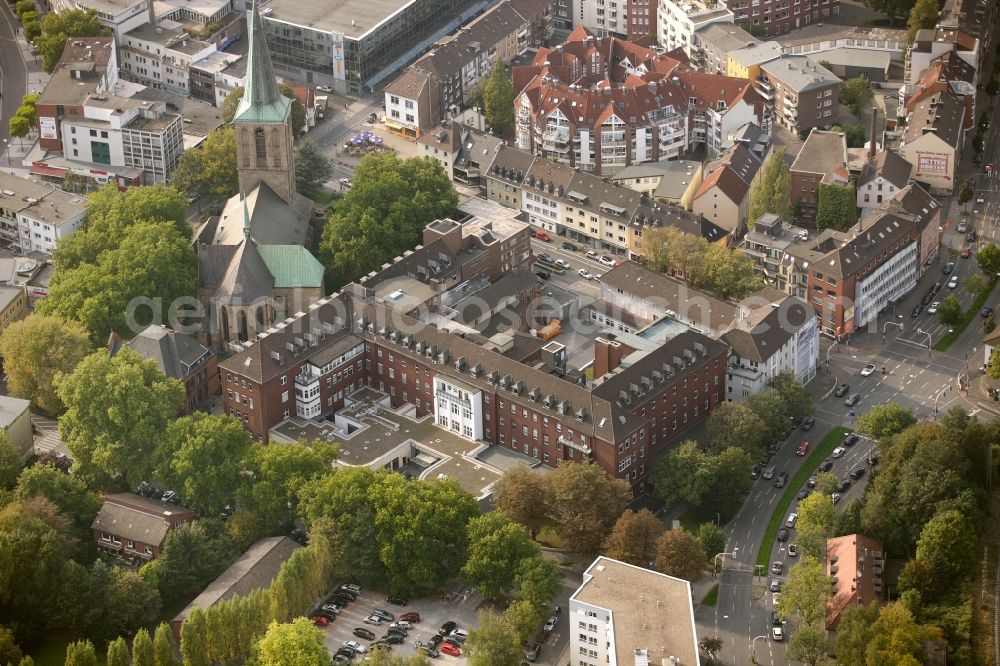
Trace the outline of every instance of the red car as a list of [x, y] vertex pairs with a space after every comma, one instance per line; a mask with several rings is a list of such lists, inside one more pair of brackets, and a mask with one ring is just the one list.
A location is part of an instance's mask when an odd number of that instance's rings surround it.
[[547, 242], [551, 241], [551, 238], [547, 234], [547, 233], [541, 230], [539, 230], [534, 233], [534, 237], [539, 240]]
[[321, 627], [327, 627], [329, 624], [329, 618], [319, 615], [314, 615], [311, 619], [314, 625]]
[[398, 619], [400, 621], [404, 621], [412, 623], [416, 623], [420, 622], [420, 617], [419, 613], [415, 612], [406, 612], [408, 613], [401, 614]]
[[809, 444], [807, 441], [803, 441], [799, 446], [796, 451], [796, 455], [801, 457], [807, 455], [809, 448]]
[[969, 247], [965, 247], [962, 251], [961, 256], [963, 258], [969, 258], [971, 253], [970, 249]]
[[457, 646], [449, 642], [446, 642], [441, 644], [437, 649], [442, 653], [457, 657], [461, 655], [461, 649]]

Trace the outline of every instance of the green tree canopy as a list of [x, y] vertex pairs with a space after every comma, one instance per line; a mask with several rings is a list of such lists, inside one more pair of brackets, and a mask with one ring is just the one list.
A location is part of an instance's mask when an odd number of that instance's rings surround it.
[[546, 616], [545, 609], [538, 607], [529, 600], [522, 600], [513, 601], [503, 613], [503, 619], [513, 631], [519, 643], [524, 643], [533, 635]]
[[826, 540], [832, 533], [837, 516], [836, 510], [830, 495], [825, 493], [816, 492], [801, 500], [797, 508], [798, 517], [796, 525], [797, 533], [796, 542], [803, 554], [807, 554], [819, 558], [825, 551]]
[[525, 528], [501, 513], [493, 512], [470, 519], [467, 528], [469, 545], [468, 558], [460, 573], [463, 582], [478, 589], [485, 599], [496, 599], [512, 588], [522, 560], [541, 556], [539, 546], [531, 540]]
[[513, 520], [525, 526], [533, 539], [539, 531], [548, 521], [547, 510], [551, 503], [552, 488], [546, 476], [526, 466], [518, 465], [505, 471], [494, 485], [494, 510], [504, 513]]
[[862, 75], [843, 82], [840, 89], [839, 99], [840, 103], [850, 109], [853, 114], [859, 118], [863, 118], [866, 111], [870, 108], [873, 97], [870, 81]]
[[831, 586], [823, 566], [817, 558], [811, 555], [803, 554], [797, 563], [791, 567], [779, 601], [775, 608], [782, 619], [792, 619], [801, 624], [815, 626], [822, 626], [825, 620], [827, 604]]
[[893, 22], [898, 18], [908, 15], [915, 0], [865, 0], [864, 5], [871, 9], [887, 14]]
[[63, 52], [66, 41], [71, 37], [98, 37], [110, 34], [110, 30], [101, 23], [92, 9], [71, 9], [57, 12], [51, 11], [46, 14], [41, 24], [41, 34], [34, 41], [35, 47], [43, 57], [43, 69], [49, 73], [53, 72]]
[[295, 151], [295, 172], [296, 190], [306, 194], [313, 193], [323, 186], [333, 175], [333, 166], [331, 161], [310, 142], [303, 139]]
[[888, 403], [875, 406], [857, 418], [857, 428], [858, 432], [868, 435], [877, 440], [899, 433], [916, 423], [916, 418], [911, 410], [896, 403]]
[[[281, 83], [279, 89], [282, 95], [292, 100], [291, 116], [293, 135], [297, 137], [302, 133], [306, 123], [305, 109], [289, 84]], [[228, 94], [223, 103], [221, 114], [223, 121], [227, 126], [232, 124], [238, 107], [244, 93], [243, 86], [236, 88]]]
[[950, 587], [967, 576], [978, 558], [976, 528], [958, 510], [946, 510], [937, 514], [923, 526], [917, 543], [916, 558], [929, 566], [935, 580], [940, 581], [941, 585]]
[[165, 603], [170, 605], [196, 594], [225, 570], [238, 555], [229, 539], [222, 523], [214, 519], [199, 519], [172, 530], [165, 539], [160, 556], [143, 566], [140, 570], [142, 577], [158, 589]]
[[37, 496], [44, 497], [53, 503], [72, 523], [76, 529], [76, 533], [81, 539], [92, 536], [92, 525], [101, 505], [100, 497], [88, 488], [82, 479], [65, 473], [50, 464], [37, 463], [21, 472], [14, 495], [16, 499], [25, 500]]
[[8, 125], [8, 130], [10, 135], [17, 138], [22, 139], [28, 135], [32, 128], [32, 126], [28, 119], [22, 116], [15, 115], [10, 118]]
[[963, 287], [977, 297], [984, 293], [988, 293], [992, 287], [992, 283], [986, 279], [983, 275], [977, 273], [971, 275], [964, 280]]
[[[21, 451], [15, 448], [5, 430], [0, 433], [0, 495], [6, 490], [13, 488], [21, 471]], [[4, 503], [0, 500], [0, 504]]]
[[657, 541], [655, 565], [658, 570], [666, 574], [694, 582], [698, 580], [704, 572], [706, 559], [706, 555], [696, 537], [680, 527], [665, 531]]
[[553, 491], [551, 515], [560, 536], [572, 550], [586, 554], [595, 554], [599, 551], [605, 537], [625, 508], [631, 494], [628, 484], [623, 480], [609, 478], [601, 467], [590, 463], [562, 463], [549, 476]]
[[807, 625], [797, 628], [790, 638], [788, 649], [788, 657], [807, 666], [831, 666], [834, 662], [827, 657], [827, 648], [828, 634], [823, 625]]
[[954, 294], [950, 294], [942, 300], [938, 308], [938, 316], [942, 324], [947, 325], [954, 325], [959, 323], [963, 316], [963, 310], [959, 300]]
[[915, 0], [910, 11], [907, 23], [907, 37], [908, 43], [912, 44], [919, 30], [924, 29], [934, 28], [937, 22], [938, 16], [940, 9], [940, 4], [938, 0]]
[[237, 490], [242, 482], [243, 463], [252, 444], [249, 435], [237, 418], [227, 415], [211, 415], [201, 412], [184, 417], [170, 423], [158, 451], [158, 478], [185, 497], [192, 507], [202, 515], [216, 515], [235, 500]]
[[747, 405], [731, 402], [725, 402], [718, 405], [709, 415], [706, 425], [706, 433], [708, 437], [710, 451], [717, 454], [730, 447], [740, 448], [746, 451], [755, 459], [760, 457], [768, 443], [767, 430], [764, 422]]
[[214, 202], [220, 202], [236, 194], [239, 190], [238, 172], [236, 154], [235, 131], [230, 124], [211, 131], [200, 145], [183, 152], [171, 178], [173, 185], [188, 195], [205, 197]]
[[517, 91], [512, 84], [509, 72], [502, 60], [498, 58], [488, 80], [483, 87], [484, 114], [487, 125], [496, 136], [502, 137], [512, 128], [514, 120], [514, 103], [517, 96]]
[[93, 644], [88, 640], [82, 640], [69, 643], [66, 651], [65, 666], [98, 666], [98, 662], [95, 650]]
[[745, 450], [731, 447], [716, 456], [702, 452], [695, 442], [687, 441], [665, 455], [654, 465], [653, 474], [656, 493], [669, 505], [683, 500], [710, 513], [718, 512], [726, 517], [732, 515], [742, 503], [753, 481], [750, 475], [753, 460]]
[[763, 390], [749, 396], [743, 404], [751, 410], [757, 417], [763, 421], [766, 427], [766, 437], [768, 441], [776, 439], [783, 439], [782, 435], [787, 432], [792, 425], [792, 414], [790, 410], [791, 406], [787, 404], [780, 394], [774, 390]]
[[103, 480], [122, 474], [129, 483], [150, 479], [156, 446], [169, 422], [173, 420], [183, 401], [184, 387], [178, 380], [166, 378], [153, 361], [146, 360], [126, 347], [112, 358], [104, 351], [94, 353], [79, 363], [74, 371], [57, 383], [58, 395], [68, 409], [59, 422], [61, 435], [69, 447], [74, 459], [74, 471], [88, 479]]
[[516, 576], [517, 594], [519, 599], [531, 602], [536, 608], [545, 609], [547, 605], [563, 587], [561, 575], [558, 567], [554, 561], [539, 557], [532, 557], [521, 560]]
[[501, 616], [488, 611], [483, 611], [478, 614], [478, 626], [470, 631], [465, 647], [466, 655], [470, 666], [518, 666], [523, 660], [524, 656], [517, 631]]
[[171, 630], [169, 625], [165, 623], [160, 623], [155, 630], [154, 639], [154, 660], [155, 666], [178, 666], [178, 660], [176, 656], [176, 644]]
[[707, 522], [700, 525], [698, 530], [695, 534], [707, 557], [714, 557], [716, 554], [724, 551], [726, 544], [726, 537], [724, 532], [721, 527], [712, 522]]
[[128, 646], [123, 638], [119, 636], [110, 642], [107, 648], [105, 662], [107, 666], [129, 666], [130, 661], [129, 656]]
[[772, 213], [787, 221], [792, 219], [791, 185], [790, 166], [787, 160], [785, 147], [778, 147], [772, 151], [771, 155], [764, 167], [764, 171], [760, 180], [752, 189], [750, 197], [749, 223], [751, 227], [764, 213]]
[[976, 255], [976, 260], [980, 269], [985, 275], [994, 276], [1000, 274], [1000, 249], [994, 242], [989, 242], [982, 246]]
[[843, 231], [853, 226], [857, 220], [857, 195], [853, 181], [845, 185], [820, 183], [816, 220], [818, 229], [832, 228]]
[[958, 198], [959, 205], [964, 206], [967, 212], [968, 202], [972, 200], [975, 192], [974, 185], [969, 181], [964, 181], [959, 189]]
[[915, 666], [923, 662], [923, 641], [934, 637], [933, 631], [930, 635], [919, 627], [912, 613], [900, 601], [886, 605], [881, 609], [878, 619], [871, 625], [869, 641], [866, 648], [866, 666], [875, 666], [881, 664], [896, 664], [908, 666]]
[[363, 158], [355, 171], [351, 189], [331, 207], [320, 248], [320, 257], [328, 269], [327, 286], [334, 289], [375, 269], [419, 243], [425, 226], [434, 220], [452, 215], [457, 203], [457, 195], [440, 164], [430, 159], [415, 158], [400, 160], [390, 152]]
[[0, 626], [0, 663], [9, 664], [19, 664], [23, 656], [23, 652], [16, 642], [14, 634], [8, 627]]
[[628, 508], [616, 521], [604, 544], [605, 551], [609, 557], [642, 567], [648, 567], [655, 557], [657, 540], [664, 531], [663, 523], [647, 509], [641, 509], [638, 513]]
[[776, 392], [785, 404], [786, 412], [790, 418], [799, 421], [812, 413], [812, 404], [808, 393], [802, 384], [789, 372], [783, 372], [774, 376], [768, 383], [768, 388]]
[[241, 486], [238, 499], [242, 506], [251, 507], [258, 512], [269, 530], [289, 525], [297, 510], [300, 489], [311, 480], [332, 473], [331, 464], [339, 454], [339, 446], [320, 441], [309, 442], [301, 441], [296, 443], [282, 442], [272, 442], [265, 446], [256, 445], [251, 447], [247, 459], [247, 470], [252, 473], [252, 484]]
[[867, 606], [849, 605], [841, 613], [837, 628], [836, 641], [836, 651], [838, 663], [844, 666], [866, 666], [866, 653], [867, 645], [871, 637], [871, 626], [879, 619], [879, 604], [873, 601]]
[[324, 641], [324, 633], [307, 618], [299, 618], [283, 625], [273, 621], [258, 645], [258, 663], [262, 666], [330, 666], [330, 655]]
[[0, 336], [0, 354], [3, 358], [4, 369], [8, 376], [8, 392], [13, 396], [30, 400], [37, 407], [50, 414], [56, 415], [62, 412], [63, 406], [57, 395], [54, 382], [57, 375], [72, 372], [76, 365], [93, 350], [86, 329], [77, 322], [33, 313], [24, 319], [9, 324]]
[[155, 653], [153, 640], [148, 630], [144, 626], [136, 632], [132, 645], [132, 655], [131, 666], [156, 666], [155, 661]]

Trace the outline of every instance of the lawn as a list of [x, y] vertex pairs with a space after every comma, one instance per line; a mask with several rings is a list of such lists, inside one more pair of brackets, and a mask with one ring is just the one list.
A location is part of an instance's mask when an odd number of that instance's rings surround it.
[[719, 584], [715, 584], [704, 597], [701, 603], [705, 606], [715, 606], [717, 602], [719, 591]]
[[995, 278], [990, 284], [990, 288], [977, 297], [970, 309], [964, 313], [961, 320], [956, 324], [950, 327], [954, 331], [942, 337], [937, 343], [933, 345], [933, 350], [942, 352], [947, 350], [957, 339], [972, 321], [980, 317], [980, 313], [989, 296], [996, 284]]
[[769, 562], [771, 547], [775, 540], [779, 529], [783, 524], [789, 508], [797, 493], [823, 460], [828, 457], [848, 433], [852, 432], [850, 428], [836, 427], [830, 431], [805, 459], [799, 469], [786, 485], [783, 495], [779, 500], [771, 517], [758, 550], [757, 565], [766, 567]]
[[336, 198], [338, 193], [332, 191], [322, 187], [310, 193], [309, 198], [322, 207], [326, 207]]

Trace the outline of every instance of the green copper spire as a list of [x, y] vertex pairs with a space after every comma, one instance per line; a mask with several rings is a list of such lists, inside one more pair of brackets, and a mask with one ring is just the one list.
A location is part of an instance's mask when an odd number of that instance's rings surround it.
[[248, 25], [249, 51], [244, 85], [245, 91], [234, 118], [236, 122], [258, 122], [277, 123], [284, 122], [290, 112], [291, 100], [280, 93], [269, 54], [262, 20], [258, 8], [257, 0], [253, 0]]

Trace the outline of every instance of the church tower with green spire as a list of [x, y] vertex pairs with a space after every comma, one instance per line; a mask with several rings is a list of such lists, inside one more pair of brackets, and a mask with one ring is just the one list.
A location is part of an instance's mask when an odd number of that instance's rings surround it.
[[234, 119], [240, 190], [247, 193], [261, 183], [268, 185], [283, 200], [290, 203], [295, 194], [295, 182], [293, 158], [293, 137], [291, 117], [291, 100], [283, 95], [279, 90], [266, 43], [263, 23], [255, 0], [252, 6], [248, 27], [249, 47], [244, 94], [235, 114]]

